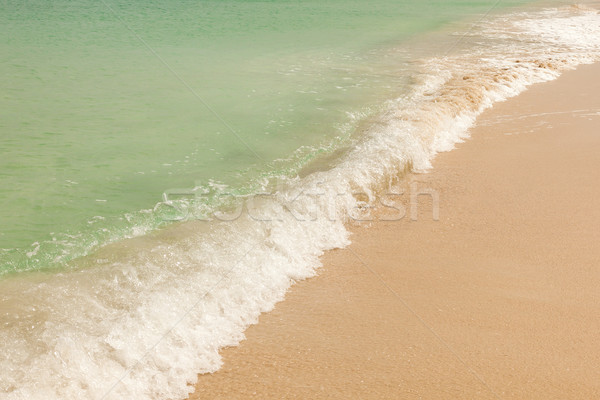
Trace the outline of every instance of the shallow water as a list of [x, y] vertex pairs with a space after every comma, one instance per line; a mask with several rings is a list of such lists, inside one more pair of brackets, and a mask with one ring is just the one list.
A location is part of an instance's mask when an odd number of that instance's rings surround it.
[[[42, 268], [63, 263], [109, 241], [146, 232], [163, 224], [165, 216], [139, 211], [153, 209], [167, 189], [205, 187], [214, 182], [245, 193], [255, 191], [262, 176], [293, 175], [317, 153], [343, 145], [352, 134], [357, 117], [377, 111], [383, 102], [409, 90], [413, 69], [411, 61], [432, 52], [428, 47], [405, 49], [398, 45], [415, 37], [488, 10], [494, 2], [402, 1], [242, 1], [112, 2], [31, 0], [24, 2], [10, 1], [0, 4], [0, 73], [3, 77], [0, 128], [0, 272]], [[503, 7], [525, 2], [508, 0]]]

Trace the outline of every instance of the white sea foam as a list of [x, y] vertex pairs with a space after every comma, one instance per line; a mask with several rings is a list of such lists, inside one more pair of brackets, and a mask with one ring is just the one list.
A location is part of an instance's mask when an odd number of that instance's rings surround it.
[[564, 9], [533, 15], [515, 15], [478, 28], [484, 44], [459, 55], [427, 60], [412, 93], [389, 102], [379, 116], [372, 120], [357, 145], [329, 169], [286, 180], [274, 195], [254, 197], [249, 209], [230, 221], [192, 222], [176, 225], [162, 232], [113, 244], [80, 261], [76, 269], [58, 274], [18, 277], [1, 281], [0, 300], [2, 338], [0, 342], [1, 360], [0, 399], [176, 399], [186, 397], [198, 373], [215, 371], [222, 365], [218, 349], [239, 343], [248, 324], [255, 323], [260, 313], [271, 310], [293, 282], [314, 275], [321, 255], [325, 250], [348, 245], [349, 235], [344, 224], [349, 212], [360, 204], [352, 194], [356, 189], [374, 198], [377, 185], [393, 177], [409, 165], [418, 170], [426, 170], [437, 152], [451, 150], [456, 142], [464, 139], [478, 114], [495, 103], [522, 92], [530, 84], [554, 79], [564, 70], [597, 60], [600, 49], [600, 16], [584, 10]]

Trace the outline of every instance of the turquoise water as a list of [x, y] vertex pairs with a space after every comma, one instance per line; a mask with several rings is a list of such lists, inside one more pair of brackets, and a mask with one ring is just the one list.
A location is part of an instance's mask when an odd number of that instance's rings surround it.
[[397, 44], [456, 20], [487, 11], [496, 1], [294, 1], [44, 1], [5, 1], [0, 4], [0, 69], [2, 95], [0, 102], [0, 271], [33, 269], [62, 263], [106, 242], [148, 231], [164, 223], [162, 214], [138, 211], [153, 209], [166, 189], [205, 186], [211, 181], [249, 192], [263, 175], [293, 174], [316, 154], [350, 139], [358, 113], [368, 114], [384, 101], [401, 93], [410, 81], [411, 60], [417, 55], [397, 50]]

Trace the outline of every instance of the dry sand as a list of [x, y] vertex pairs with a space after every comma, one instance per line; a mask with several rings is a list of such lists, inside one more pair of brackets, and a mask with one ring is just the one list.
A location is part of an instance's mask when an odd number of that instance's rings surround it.
[[600, 65], [593, 65], [567, 73], [555, 82], [538, 85], [516, 98], [500, 104], [480, 117], [470, 140], [437, 157], [432, 172], [407, 177], [421, 188], [433, 188], [439, 195], [440, 221], [432, 220], [432, 197], [420, 195], [418, 220], [380, 221], [354, 227], [351, 247], [326, 253], [319, 276], [295, 285], [273, 312], [261, 316], [260, 323], [247, 329], [247, 339], [238, 347], [223, 350], [224, 367], [216, 373], [200, 376], [194, 399], [420, 399], [600, 399], [600, 106]]

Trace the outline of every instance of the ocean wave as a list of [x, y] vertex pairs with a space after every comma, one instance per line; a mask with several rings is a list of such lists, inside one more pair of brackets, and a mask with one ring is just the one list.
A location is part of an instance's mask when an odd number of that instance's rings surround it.
[[411, 92], [385, 104], [381, 112], [361, 124], [361, 132], [353, 146], [327, 162], [327, 168], [308, 168], [309, 172], [263, 185], [264, 193], [245, 194], [220, 211], [220, 218], [176, 223], [160, 231], [109, 244], [93, 254], [75, 261], [69, 271], [25, 274], [0, 281], [0, 301], [2, 325], [0, 395], [2, 399], [135, 399], [184, 398], [193, 388], [197, 374], [216, 371], [222, 364], [218, 349], [239, 344], [246, 328], [283, 298], [290, 285], [315, 274], [324, 251], [348, 245], [350, 237], [346, 225], [352, 212], [375, 200], [380, 190], [407, 170], [426, 171], [438, 152], [451, 150], [456, 143], [466, 139], [477, 116], [495, 103], [519, 94], [531, 84], [552, 80], [565, 70], [600, 59], [600, 15], [577, 7], [499, 16], [467, 33], [476, 38], [467, 49], [454, 55], [421, 60], [421, 71]]

